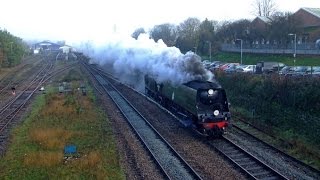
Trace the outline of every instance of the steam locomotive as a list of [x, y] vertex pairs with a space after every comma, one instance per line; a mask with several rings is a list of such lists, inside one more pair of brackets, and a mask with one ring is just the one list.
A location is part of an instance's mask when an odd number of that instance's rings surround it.
[[150, 97], [175, 114], [180, 116], [184, 125], [191, 127], [204, 136], [220, 136], [226, 132], [226, 130], [230, 123], [231, 117], [229, 110], [229, 103], [228, 103], [225, 91], [219, 84], [207, 81], [194, 80], [177, 86], [172, 86], [169, 82], [161, 83], [157, 83], [155, 79], [147, 75], [145, 77], [145, 94]]

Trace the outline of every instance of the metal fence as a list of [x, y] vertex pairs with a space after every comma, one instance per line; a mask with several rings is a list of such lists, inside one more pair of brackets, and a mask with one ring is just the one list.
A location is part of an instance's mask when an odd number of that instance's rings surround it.
[[[294, 46], [293, 44], [283, 45], [278, 45], [258, 44], [243, 44], [242, 48], [242, 52], [247, 53], [251, 53], [272, 54], [293, 54], [295, 51]], [[296, 47], [296, 54], [309, 55], [320, 55], [320, 49], [316, 47], [317, 46], [313, 43], [306, 43], [302, 44], [297, 44]], [[221, 49], [222, 51], [231, 52], [241, 52], [241, 46], [237, 44], [222, 44]]]

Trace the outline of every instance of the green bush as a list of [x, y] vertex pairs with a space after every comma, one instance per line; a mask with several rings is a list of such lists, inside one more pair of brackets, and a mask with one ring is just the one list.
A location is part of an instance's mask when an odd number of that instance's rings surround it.
[[20, 63], [23, 55], [26, 51], [26, 45], [21, 41], [23, 40], [10, 34], [8, 31], [4, 30], [0, 30], [0, 54], [2, 55], [0, 58], [0, 67], [11, 67], [16, 65]]
[[226, 90], [229, 100], [234, 108], [239, 108], [244, 109], [249, 112], [254, 112], [256, 117], [255, 121], [266, 126], [272, 127], [276, 130], [285, 132], [290, 130], [290, 134], [306, 140], [316, 146], [320, 147], [320, 121], [320, 82], [318, 78], [303, 77], [299, 78], [289, 77], [282, 77], [278, 75], [263, 75], [237, 74], [227, 75], [223, 73], [219, 73], [215, 76]]

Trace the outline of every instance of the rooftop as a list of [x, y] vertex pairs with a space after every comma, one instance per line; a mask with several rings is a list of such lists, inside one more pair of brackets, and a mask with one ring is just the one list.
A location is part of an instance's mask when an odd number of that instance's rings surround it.
[[302, 9], [317, 17], [320, 18], [320, 8], [300, 8]]

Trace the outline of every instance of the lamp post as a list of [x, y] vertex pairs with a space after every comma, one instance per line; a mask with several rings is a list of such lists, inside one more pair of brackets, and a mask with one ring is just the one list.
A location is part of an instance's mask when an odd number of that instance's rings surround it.
[[240, 41], [240, 50], [241, 56], [241, 60], [240, 64], [242, 64], [242, 50], [243, 40], [241, 39], [236, 39], [236, 41]]
[[294, 66], [295, 68], [295, 64], [296, 58], [295, 60], [296, 56], [296, 34], [291, 33], [287, 34], [290, 36], [294, 36], [294, 51], [293, 55], [294, 59]]
[[212, 43], [210, 41], [206, 41], [209, 45], [209, 52], [210, 62], [211, 60], [211, 56], [212, 52], [211, 54], [212, 48]]

